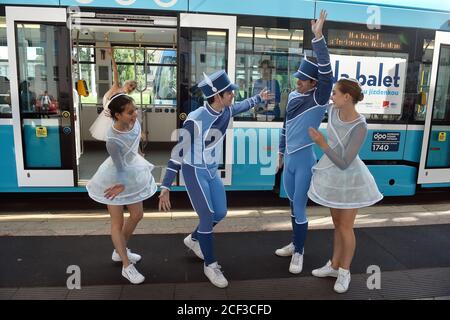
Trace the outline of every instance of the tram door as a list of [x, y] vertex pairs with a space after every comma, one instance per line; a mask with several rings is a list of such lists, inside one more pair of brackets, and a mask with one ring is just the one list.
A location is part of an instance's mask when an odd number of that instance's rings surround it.
[[[236, 27], [236, 16], [229, 16], [194, 14], [181, 14], [180, 16], [180, 33], [178, 46], [179, 50], [179, 83], [180, 91], [178, 102], [178, 127], [181, 127], [188, 113], [203, 105], [204, 100], [201, 91], [196, 85], [203, 80], [203, 73], [210, 74], [218, 70], [226, 70], [232, 82], [235, 78]], [[231, 181], [233, 153], [233, 137], [232, 130], [228, 130], [224, 139], [221, 164], [219, 168], [223, 183], [226, 185], [231, 185]], [[233, 128], [231, 121], [229, 129]]]
[[443, 32], [437, 31], [435, 39], [435, 44], [431, 74], [431, 79], [424, 132], [418, 180], [419, 184], [432, 183], [450, 183], [450, 32]]
[[11, 98], [14, 132], [14, 138], [18, 183], [19, 187], [49, 187], [74, 186], [75, 166], [74, 127], [71, 77], [70, 32], [66, 25], [66, 10], [62, 8], [48, 8], [6, 7], [7, 34], [10, 69]]

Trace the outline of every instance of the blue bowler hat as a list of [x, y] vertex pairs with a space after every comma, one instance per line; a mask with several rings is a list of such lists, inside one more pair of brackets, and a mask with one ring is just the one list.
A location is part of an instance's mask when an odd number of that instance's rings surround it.
[[297, 78], [301, 80], [313, 80], [318, 81], [318, 65], [308, 60], [305, 56], [300, 65], [297, 71], [293, 75]]
[[198, 86], [202, 91], [206, 98], [209, 98], [223, 91], [231, 91], [239, 88], [236, 84], [232, 84], [225, 70], [221, 70], [214, 73], [208, 76], [203, 72], [204, 80], [199, 83]]

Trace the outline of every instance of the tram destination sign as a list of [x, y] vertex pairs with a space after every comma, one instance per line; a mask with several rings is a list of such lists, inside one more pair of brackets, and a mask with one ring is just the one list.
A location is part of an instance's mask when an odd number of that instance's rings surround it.
[[391, 33], [370, 32], [362, 31], [329, 29], [327, 42], [330, 47], [358, 48], [365, 49], [374, 49], [389, 50], [402, 51], [402, 44], [400, 35]]

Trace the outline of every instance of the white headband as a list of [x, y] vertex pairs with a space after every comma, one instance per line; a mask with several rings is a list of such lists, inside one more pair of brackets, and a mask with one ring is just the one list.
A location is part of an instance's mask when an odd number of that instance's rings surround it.
[[116, 98], [120, 96], [126, 96], [128, 95], [124, 93], [120, 93], [115, 95], [107, 102], [106, 107], [107, 108], [109, 108], [109, 104]]

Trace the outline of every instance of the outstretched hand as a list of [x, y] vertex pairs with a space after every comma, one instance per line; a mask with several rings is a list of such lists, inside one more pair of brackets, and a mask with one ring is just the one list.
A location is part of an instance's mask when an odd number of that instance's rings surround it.
[[268, 101], [273, 99], [274, 98], [274, 94], [270, 94], [270, 91], [265, 88], [264, 89], [263, 88], [259, 94], [259, 95], [264, 101]]
[[311, 20], [311, 27], [312, 31], [314, 34], [316, 39], [318, 39], [322, 37], [322, 29], [327, 16], [327, 14], [325, 10], [321, 10], [319, 19], [315, 20], [317, 21]]
[[162, 188], [159, 197], [159, 211], [166, 211], [166, 212], [171, 210], [170, 196], [170, 192], [168, 189]]
[[118, 195], [125, 189], [125, 186], [122, 184], [116, 184], [108, 188], [104, 191], [104, 196], [108, 199], [112, 200]]

